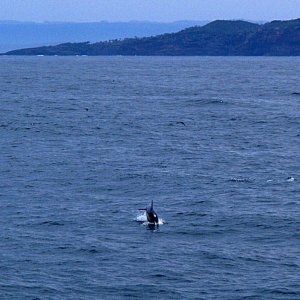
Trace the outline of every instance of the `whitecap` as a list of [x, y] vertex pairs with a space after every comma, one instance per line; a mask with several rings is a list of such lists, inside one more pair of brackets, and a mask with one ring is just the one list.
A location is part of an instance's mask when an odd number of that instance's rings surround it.
[[295, 181], [295, 178], [291, 176], [287, 178], [286, 181], [291, 182]]

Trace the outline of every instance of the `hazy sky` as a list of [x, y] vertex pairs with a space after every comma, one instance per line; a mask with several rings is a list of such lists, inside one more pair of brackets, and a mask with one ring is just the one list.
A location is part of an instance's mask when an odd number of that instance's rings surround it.
[[141, 20], [157, 21], [196, 20], [235, 19], [260, 20], [287, 19], [300, 18], [300, 0], [0, 0], [0, 20], [39, 21], [71, 21], [75, 22], [96, 21], [118, 21]]

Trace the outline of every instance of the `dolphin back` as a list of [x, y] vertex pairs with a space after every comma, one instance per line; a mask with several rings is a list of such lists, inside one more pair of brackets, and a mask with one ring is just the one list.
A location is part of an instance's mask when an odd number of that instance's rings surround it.
[[156, 213], [153, 208], [153, 200], [152, 200], [150, 205], [148, 206], [146, 210], [147, 220], [152, 223], [158, 223], [158, 217]]

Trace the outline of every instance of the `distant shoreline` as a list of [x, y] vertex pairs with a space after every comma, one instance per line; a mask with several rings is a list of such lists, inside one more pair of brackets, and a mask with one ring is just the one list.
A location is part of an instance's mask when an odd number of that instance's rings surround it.
[[33, 48], [44, 46], [55, 45], [67, 42], [79, 43], [85, 41], [96, 42], [114, 39], [137, 37], [153, 36], [166, 33], [176, 32], [195, 25], [200, 26], [207, 24], [210, 21], [200, 20], [193, 20], [187, 21], [181, 20], [173, 22], [150, 22], [146, 21], [134, 22], [76, 22], [45, 22], [41, 23], [29, 22], [0, 21], [0, 53], [11, 51], [16, 49]]
[[220, 20], [214, 21], [203, 26], [193, 26], [177, 32], [158, 35], [151, 37], [117, 39], [94, 43], [87, 42], [75, 43], [65, 43], [54, 46], [46, 46], [16, 50], [3, 53], [0, 55], [45, 56], [155, 56], [256, 56], [300, 56], [300, 19], [286, 21], [274, 21], [261, 25], [254, 23], [243, 21], [224, 21]]

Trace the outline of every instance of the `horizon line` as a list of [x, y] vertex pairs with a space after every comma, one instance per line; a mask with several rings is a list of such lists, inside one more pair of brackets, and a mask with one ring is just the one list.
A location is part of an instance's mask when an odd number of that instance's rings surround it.
[[[184, 22], [211, 22], [219, 20], [226, 21], [244, 21], [258, 23], [265, 23], [270, 22], [276, 20], [274, 19], [266, 20], [257, 20], [241, 18], [216, 18], [218, 19], [205, 20], [185, 19], [181, 19], [169, 21], [165, 21], [145, 20], [138, 20], [116, 21], [101, 20], [97, 21], [51, 21], [47, 20], [41, 21], [36, 21], [14, 20], [0, 20], [0, 24], [3, 23], [11, 24], [15, 23], [19, 23], [42, 24], [87, 24], [108, 23], [108, 24], [115, 23], [147, 23], [168, 24]], [[290, 18], [292, 19], [276, 19], [277, 20], [285, 21], [286, 20], [295, 20], [295, 18]]]

